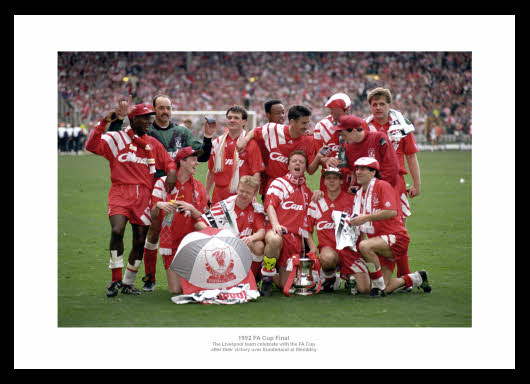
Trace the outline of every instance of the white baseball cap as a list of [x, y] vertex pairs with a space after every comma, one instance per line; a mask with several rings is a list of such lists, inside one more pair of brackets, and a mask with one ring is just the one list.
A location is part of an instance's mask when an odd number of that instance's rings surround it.
[[330, 108], [340, 108], [344, 109], [349, 107], [351, 105], [351, 101], [349, 97], [346, 94], [342, 93], [337, 93], [330, 98], [325, 105], [325, 107]]

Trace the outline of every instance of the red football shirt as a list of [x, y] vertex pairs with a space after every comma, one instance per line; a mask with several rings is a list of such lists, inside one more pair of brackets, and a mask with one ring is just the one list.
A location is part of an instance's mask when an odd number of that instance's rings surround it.
[[[384, 132], [365, 132], [365, 137], [360, 143], [344, 143], [349, 168], [355, 171], [354, 162], [361, 157], [369, 157], [374, 158], [379, 162], [380, 168], [381, 178], [389, 183], [393, 186], [397, 185], [399, 174], [399, 162], [394, 147]], [[355, 172], [353, 172], [353, 178], [355, 181]]]
[[341, 191], [339, 195], [333, 200], [330, 199], [326, 191], [324, 191], [324, 197], [315, 202], [311, 202], [308, 209], [309, 223], [309, 228], [316, 228], [319, 246], [323, 247], [328, 246], [336, 249], [335, 226], [332, 217], [332, 211], [341, 211], [351, 215], [355, 197], [351, 194]]
[[[234, 151], [236, 151], [235, 146], [238, 138], [232, 139], [228, 134], [225, 143], [223, 172], [214, 173], [215, 163], [216, 157], [221, 155], [217, 150], [213, 150], [208, 161], [208, 167], [213, 176], [215, 185], [218, 187], [225, 187], [229, 185], [234, 169]], [[238, 164], [239, 168], [239, 177], [246, 175], [251, 175], [265, 171], [265, 166], [262, 159], [261, 152], [257, 144], [254, 140], [251, 140], [246, 147], [245, 150], [239, 153], [239, 160]], [[221, 137], [217, 137], [212, 144], [213, 148], [216, 149], [220, 144]]]
[[[151, 190], [155, 181], [154, 177], [154, 173], [150, 173], [147, 155], [145, 149], [138, 147], [135, 152], [130, 147], [133, 142], [131, 138], [123, 131], [117, 131], [105, 132], [106, 123], [102, 120], [93, 130], [86, 144], [86, 149], [91, 152], [104, 157], [109, 161], [111, 173], [111, 182], [121, 184], [144, 185]], [[148, 135], [145, 135], [141, 137], [146, 143], [150, 145], [154, 157], [156, 169], [163, 169], [167, 172], [172, 169], [177, 169], [176, 164], [163, 146], [159, 141]]]
[[[395, 150], [399, 161], [400, 167], [400, 174], [404, 175], [408, 174], [405, 164], [404, 156], [413, 154], [419, 152], [413, 133], [411, 133], [403, 138], [398, 142], [393, 144]], [[389, 120], [385, 125], [381, 125], [374, 119], [368, 124], [371, 131], [381, 131], [386, 134], [390, 126], [391, 117], [389, 115]]]
[[[236, 216], [236, 221], [239, 233], [239, 238], [249, 236], [259, 231], [260, 229], [265, 228], [265, 217], [263, 213], [263, 207], [258, 202], [253, 202], [244, 209], [240, 209], [234, 202], [234, 212]], [[211, 206], [210, 212], [223, 211], [219, 202]], [[230, 203], [237, 199], [237, 194], [224, 200], [228, 207]], [[200, 220], [205, 224], [210, 225], [208, 221], [203, 215]]]
[[[402, 216], [400, 213], [400, 203], [393, 187], [388, 183], [382, 180], [376, 179], [372, 192], [371, 205], [371, 213], [376, 213], [382, 210], [393, 210], [397, 211], [397, 215], [392, 218], [384, 220], [374, 221], [372, 223], [374, 230], [374, 234], [368, 234], [369, 237], [373, 237], [383, 235], [403, 233], [407, 233], [405, 226], [403, 225]], [[363, 200], [367, 193], [362, 189], [356, 193], [362, 193]]]
[[[164, 186], [165, 177], [161, 177], [157, 181], [153, 190], [152, 197], [152, 207], [159, 201], [181, 200], [193, 204], [195, 208], [201, 212], [207, 211], [207, 198], [204, 186], [201, 182], [192, 177], [182, 185], [178, 179], [175, 186], [169, 195], [166, 193]], [[178, 212], [174, 213], [172, 221], [169, 227], [165, 227], [162, 223], [162, 232], [167, 231], [169, 239], [164, 236], [165, 240], [164, 248], [177, 248], [182, 238], [194, 230], [195, 219], [190, 216], [186, 216]], [[167, 213], [164, 210], [160, 210], [159, 216], [161, 223]], [[161, 232], [161, 245], [163, 236]]]
[[[275, 208], [278, 220], [281, 225], [287, 228], [288, 232], [307, 237], [308, 225], [307, 210], [312, 196], [312, 192], [303, 181], [301, 184], [288, 173], [283, 177], [274, 179], [268, 188], [264, 204], [265, 210], [271, 205]], [[267, 229], [273, 228], [269, 221]]]
[[265, 125], [255, 128], [254, 138], [260, 145], [264, 145], [268, 155], [266, 172], [269, 177], [269, 185], [275, 178], [282, 177], [288, 172], [288, 158], [292, 151], [297, 150], [303, 150], [306, 154], [308, 158], [308, 165], [313, 162], [316, 155], [312, 135], [303, 135], [298, 138], [294, 139], [289, 135], [289, 125], [278, 124], [274, 123], [269, 123]]

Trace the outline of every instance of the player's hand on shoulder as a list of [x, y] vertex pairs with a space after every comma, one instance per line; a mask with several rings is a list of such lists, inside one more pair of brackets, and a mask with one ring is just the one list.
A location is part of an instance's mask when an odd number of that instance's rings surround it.
[[319, 199], [324, 197], [324, 192], [320, 190], [315, 190], [313, 193], [311, 200], [312, 202], [316, 203]]

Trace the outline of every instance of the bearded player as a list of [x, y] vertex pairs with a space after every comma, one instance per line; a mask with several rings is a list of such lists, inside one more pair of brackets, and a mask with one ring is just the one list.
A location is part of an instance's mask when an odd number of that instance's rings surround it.
[[366, 234], [367, 238], [360, 242], [358, 248], [363, 257], [368, 268], [371, 281], [370, 297], [376, 297], [383, 296], [394, 291], [399, 288], [416, 286], [422, 288], [426, 294], [431, 291], [425, 269], [396, 278], [391, 277], [396, 264], [402, 256], [407, 254], [410, 241], [407, 230], [403, 224], [402, 217], [399, 213], [399, 201], [394, 189], [390, 184], [380, 178], [380, 167], [378, 161], [370, 157], [363, 157], [356, 160], [355, 165], [355, 176], [361, 188], [356, 194], [353, 213], [357, 216], [351, 218], [350, 225], [359, 227], [360, 232]]
[[[123, 101], [116, 110], [110, 113], [95, 127], [86, 143], [86, 149], [91, 152], [104, 157], [109, 161], [112, 185], [109, 192], [108, 211], [109, 220], [111, 225], [110, 256], [110, 262], [109, 267], [112, 271], [112, 279], [107, 286], [107, 296], [112, 297], [117, 295], [121, 287], [122, 293], [137, 295], [141, 293], [134, 285], [138, 269], [141, 263], [143, 254], [143, 247], [151, 220], [149, 212], [149, 204], [152, 190], [155, 179], [155, 168], [164, 169], [173, 184], [176, 180], [176, 165], [160, 142], [146, 134], [152, 122], [154, 112], [150, 104], [138, 104], [129, 109], [129, 103]], [[133, 243], [124, 277], [122, 276], [124, 244], [123, 239], [125, 228], [127, 221], [131, 223], [133, 234]], [[128, 115], [131, 126], [122, 131], [104, 133], [106, 129], [119, 117], [123, 118]]]
[[340, 282], [336, 277], [336, 269], [340, 267], [340, 277], [347, 282], [346, 289], [353, 294], [370, 292], [370, 279], [368, 275], [368, 270], [362, 256], [358, 251], [353, 251], [349, 246], [338, 251], [335, 230], [335, 223], [332, 216], [333, 211], [344, 212], [351, 217], [355, 196], [342, 190], [341, 186], [343, 177], [343, 173], [337, 168], [326, 168], [323, 173], [325, 187], [323, 196], [319, 199], [310, 203], [308, 211], [310, 230], [315, 227], [317, 235], [320, 263], [322, 270], [322, 276], [324, 280], [322, 287], [323, 291], [332, 291], [338, 289]]

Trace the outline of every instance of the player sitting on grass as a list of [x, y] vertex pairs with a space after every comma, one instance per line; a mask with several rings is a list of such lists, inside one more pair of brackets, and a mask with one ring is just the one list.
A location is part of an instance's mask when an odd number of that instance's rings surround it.
[[408, 288], [412, 286], [421, 287], [426, 293], [430, 292], [431, 288], [427, 279], [427, 272], [422, 270], [392, 279], [392, 275], [397, 260], [408, 252], [408, 247], [410, 240], [406, 229], [403, 224], [402, 216], [398, 215], [400, 202], [395, 191], [389, 183], [379, 179], [379, 163], [371, 157], [361, 157], [354, 163], [357, 182], [362, 188], [356, 194], [353, 213], [357, 215], [350, 220], [351, 226], [359, 226], [359, 230], [366, 234], [368, 238], [361, 241], [358, 247], [367, 265], [372, 282], [370, 296], [375, 297], [382, 296], [404, 286]]

